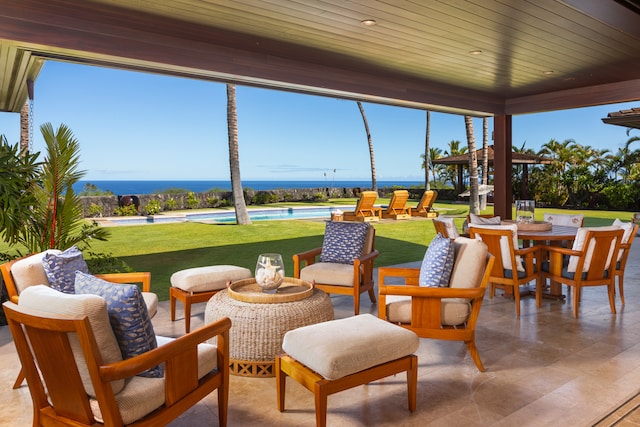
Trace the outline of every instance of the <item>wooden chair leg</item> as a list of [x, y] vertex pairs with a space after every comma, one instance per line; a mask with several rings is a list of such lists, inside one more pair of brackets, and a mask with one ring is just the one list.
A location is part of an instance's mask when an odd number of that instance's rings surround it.
[[282, 413], [285, 409], [286, 380], [287, 374], [281, 370], [281, 360], [280, 356], [276, 356], [275, 363], [276, 382], [276, 386], [278, 410]]
[[356, 292], [354, 295], [354, 315], [358, 315], [359, 313], [360, 300], [360, 296], [359, 292]]
[[369, 289], [368, 293], [371, 301], [373, 305], [374, 304], [376, 303], [376, 297], [375, 293], [373, 289]]
[[175, 321], [176, 303], [176, 298], [173, 289], [170, 289], [170, 317], [171, 321]]
[[465, 342], [467, 346], [467, 348], [473, 360], [477, 367], [480, 372], [484, 372], [486, 370], [485, 369], [479, 355], [474, 339]]
[[315, 398], [316, 422], [316, 427], [326, 427], [327, 409], [327, 403], [328, 397], [327, 388], [322, 385], [327, 385], [322, 381], [315, 383], [315, 389], [314, 394]]
[[408, 407], [410, 412], [415, 412], [417, 405], [417, 394], [418, 372], [418, 362], [417, 358], [412, 358], [410, 364], [411, 366], [409, 370], [407, 370], [407, 381], [408, 403]]
[[520, 299], [520, 288], [518, 284], [515, 284], [513, 287], [514, 298], [517, 318], [518, 317], [519, 318], [521, 314]]
[[623, 285], [623, 275], [619, 275], [618, 278], [618, 286], [621, 302], [623, 306], [625, 303]]
[[18, 389], [21, 385], [25, 379], [25, 376], [23, 368], [21, 368], [19, 373], [17, 377], [13, 386], [13, 389]]
[[607, 286], [609, 301], [612, 314], [616, 314], [615, 299], [615, 284], [613, 281], [611, 284]]

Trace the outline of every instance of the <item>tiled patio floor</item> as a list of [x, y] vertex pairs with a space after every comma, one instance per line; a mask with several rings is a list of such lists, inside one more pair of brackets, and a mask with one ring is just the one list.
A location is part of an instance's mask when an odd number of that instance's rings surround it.
[[[578, 426], [607, 425], [640, 426], [640, 416], [629, 410], [638, 406], [640, 399], [634, 398], [640, 390], [640, 245], [637, 238], [627, 266], [625, 282], [626, 307], [617, 303], [618, 315], [610, 314], [605, 288], [584, 289], [579, 319], [572, 318], [571, 303], [546, 300], [538, 312], [533, 298], [524, 298], [521, 319], [516, 318], [512, 301], [503, 297], [486, 300], [481, 312], [477, 336], [479, 352], [487, 370], [483, 374], [477, 371], [463, 343], [422, 340], [419, 352], [418, 410], [412, 414], [407, 411], [405, 376], [401, 375], [329, 396], [328, 426]], [[287, 386], [287, 409], [283, 414], [277, 411], [274, 378], [248, 378], [232, 376], [230, 387], [229, 426], [315, 426], [313, 395], [290, 379]], [[10, 388], [20, 368], [8, 329], [0, 326], [0, 426], [23, 426], [31, 424], [31, 403], [26, 385], [15, 391]], [[170, 425], [190, 427], [217, 425], [217, 406], [215, 392]], [[175, 323], [169, 320], [168, 302], [163, 302], [153, 321], [157, 335], [179, 336], [184, 328], [181, 310]], [[343, 296], [333, 298], [336, 318], [350, 316], [352, 300]], [[205, 304], [195, 305], [192, 328], [202, 325]], [[377, 309], [364, 297], [360, 312], [377, 314]]]

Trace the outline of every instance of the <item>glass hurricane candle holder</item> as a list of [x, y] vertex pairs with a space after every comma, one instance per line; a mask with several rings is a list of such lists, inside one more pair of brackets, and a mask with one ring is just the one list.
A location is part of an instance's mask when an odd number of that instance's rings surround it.
[[516, 222], [526, 224], [534, 224], [535, 200], [516, 200]]
[[275, 292], [281, 285], [285, 277], [284, 263], [281, 255], [273, 253], [265, 253], [258, 256], [255, 273], [255, 279], [257, 284], [261, 287], [263, 292]]

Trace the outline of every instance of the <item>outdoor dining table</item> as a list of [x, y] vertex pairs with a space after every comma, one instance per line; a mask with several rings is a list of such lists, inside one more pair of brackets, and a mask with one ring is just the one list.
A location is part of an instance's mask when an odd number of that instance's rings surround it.
[[[518, 238], [523, 241], [523, 246], [528, 247], [532, 241], [534, 245], [540, 244], [561, 245], [563, 241], [572, 242], [574, 241], [577, 234], [578, 228], [576, 227], [553, 225], [550, 230], [540, 231], [534, 231], [526, 230], [518, 231]], [[562, 300], [566, 297], [562, 293], [562, 285], [557, 282], [551, 282], [549, 288], [548, 292], [543, 292], [543, 297], [559, 300]], [[538, 260], [540, 264], [544, 260]]]

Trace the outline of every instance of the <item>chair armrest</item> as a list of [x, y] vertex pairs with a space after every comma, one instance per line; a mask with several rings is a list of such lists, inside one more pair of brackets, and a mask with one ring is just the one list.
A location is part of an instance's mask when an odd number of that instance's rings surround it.
[[293, 255], [294, 267], [294, 278], [299, 278], [300, 270], [303, 268], [316, 262], [316, 257], [321, 254], [322, 248], [318, 247], [310, 250]]
[[404, 278], [405, 282], [405, 285], [418, 285], [418, 281], [420, 273], [420, 269], [416, 268], [396, 267], [378, 267], [378, 282], [379, 286], [383, 286], [387, 283], [386, 279], [391, 277], [400, 278]]
[[119, 273], [97, 274], [94, 276], [99, 278], [113, 283], [124, 284], [128, 284], [141, 283], [143, 292], [151, 292], [151, 272], [131, 272], [129, 273]]
[[[176, 369], [180, 370], [180, 375], [184, 376], [186, 380], [197, 374], [197, 345], [203, 343], [214, 336], [218, 336], [218, 352], [223, 351], [228, 359], [229, 331], [232, 321], [226, 317], [190, 332], [166, 344], [129, 359], [99, 367], [102, 381], [107, 382], [131, 377], [157, 365], [165, 362], [165, 379], [175, 375], [172, 370]], [[181, 363], [170, 363], [175, 360]], [[219, 363], [218, 370], [223, 367]], [[190, 363], [185, 362], [191, 358]]]
[[457, 298], [474, 299], [483, 296], [486, 290], [484, 287], [470, 288], [459, 288], [437, 287], [427, 287], [399, 285], [383, 285], [379, 287], [379, 293], [386, 295], [409, 296], [414, 297], [440, 299], [449, 298]]

